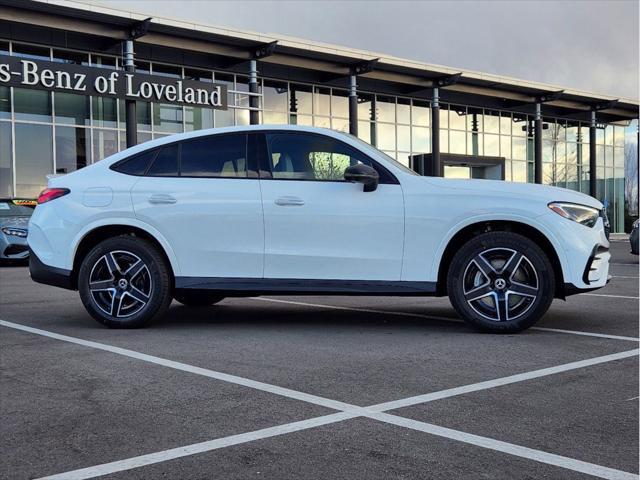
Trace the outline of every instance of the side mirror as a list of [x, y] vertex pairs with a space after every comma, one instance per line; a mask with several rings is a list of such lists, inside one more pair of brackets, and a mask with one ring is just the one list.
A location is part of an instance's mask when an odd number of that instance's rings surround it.
[[345, 180], [356, 183], [361, 183], [364, 185], [363, 190], [365, 192], [371, 192], [377, 190], [379, 179], [379, 173], [373, 168], [364, 164], [357, 164], [348, 167], [344, 173]]

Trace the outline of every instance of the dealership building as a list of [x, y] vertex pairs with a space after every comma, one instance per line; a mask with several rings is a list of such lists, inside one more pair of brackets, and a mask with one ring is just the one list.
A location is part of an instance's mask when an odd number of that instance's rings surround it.
[[550, 184], [592, 194], [605, 203], [614, 233], [624, 231], [625, 209], [637, 216], [638, 101], [499, 76], [427, 64], [351, 48], [154, 17], [70, 1], [0, 1], [0, 197], [35, 197], [46, 184], [46, 175], [70, 173], [134, 144], [181, 132], [233, 125], [264, 124], [314, 125], [352, 133], [423, 174]]

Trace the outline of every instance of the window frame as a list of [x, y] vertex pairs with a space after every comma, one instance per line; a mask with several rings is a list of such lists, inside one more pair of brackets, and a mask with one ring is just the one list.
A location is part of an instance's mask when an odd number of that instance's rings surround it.
[[[156, 152], [152, 161], [150, 161], [145, 171], [143, 176], [151, 178], [175, 178], [180, 177], [180, 169], [181, 147], [181, 142], [172, 142], [167, 144], [159, 146]], [[164, 149], [173, 147], [175, 144], [177, 147], [176, 159], [177, 161], [176, 163], [177, 175], [150, 175], [149, 172], [152, 168], [157, 160], [160, 154]]]
[[[230, 132], [215, 134], [202, 135], [191, 138], [177, 140], [153, 147], [134, 154], [120, 160], [111, 165], [109, 169], [125, 175], [140, 177], [157, 178], [180, 178], [203, 179], [224, 179], [231, 180], [258, 179], [257, 157], [259, 149], [251, 144], [252, 137], [257, 137], [259, 134], [249, 131], [243, 131], [239, 132]], [[182, 145], [186, 142], [200, 140], [212, 137], [220, 137], [228, 135], [243, 135], [245, 138], [246, 176], [204, 176], [182, 175]], [[178, 171], [177, 175], [163, 176], [149, 175], [149, 171], [155, 162], [160, 150], [178, 144]], [[118, 170], [121, 165], [138, 156], [146, 154], [151, 151], [155, 151], [153, 156], [143, 174], [135, 174], [123, 172]]]
[[[145, 177], [147, 172], [152, 164], [154, 163], [157, 156], [162, 147], [153, 147], [155, 148], [150, 148], [124, 158], [116, 162], [109, 167], [109, 169], [118, 173], [125, 175], [133, 176], [138, 177]], [[120, 167], [125, 164], [129, 161], [134, 159], [140, 156], [148, 154], [152, 151], [153, 155], [147, 166], [142, 174], [137, 174], [124, 172], [119, 170]]]
[[[254, 168], [255, 163], [250, 158], [250, 153], [249, 140], [250, 132], [244, 131], [239, 132], [230, 132], [218, 134], [200, 136], [183, 140], [180, 141], [178, 157], [178, 176], [182, 178], [211, 179], [246, 179], [257, 178], [257, 173]], [[184, 143], [206, 139], [214, 137], [218, 138], [231, 135], [243, 135], [245, 142], [246, 176], [222, 176], [208, 175], [204, 176], [200, 175], [182, 175], [182, 147]], [[251, 176], [253, 171], [256, 176]]]
[[358, 148], [348, 143], [329, 135], [325, 135], [314, 132], [309, 132], [285, 130], [262, 130], [258, 133], [262, 138], [259, 143], [259, 162], [258, 160], [260, 180], [293, 181], [297, 181], [327, 183], [327, 182], [340, 183], [353, 183], [343, 179], [334, 179], [286, 178], [274, 178], [272, 170], [271, 154], [267, 140], [267, 135], [281, 134], [286, 135], [297, 135], [314, 136], [333, 141], [360, 154], [371, 162], [371, 166], [379, 173], [379, 184], [386, 184], [399, 185], [400, 183], [395, 175], [369, 155]]

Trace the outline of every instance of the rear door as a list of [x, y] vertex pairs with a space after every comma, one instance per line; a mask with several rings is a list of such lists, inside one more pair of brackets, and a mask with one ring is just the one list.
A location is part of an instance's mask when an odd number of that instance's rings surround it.
[[[261, 170], [261, 182], [265, 228], [265, 278], [290, 279], [382, 280], [401, 280], [404, 234], [404, 204], [401, 186], [395, 178], [361, 151], [333, 137], [313, 133], [272, 131], [265, 134], [266, 151], [261, 160], [267, 164]], [[377, 169], [382, 178], [376, 191], [363, 193], [363, 184], [346, 182], [343, 177], [345, 168], [358, 163], [365, 163]]]
[[136, 216], [158, 230], [170, 243], [178, 260], [182, 276], [188, 277], [247, 278], [261, 278], [263, 273], [264, 230], [259, 181], [256, 171], [248, 157], [248, 133], [233, 133], [198, 137], [161, 147], [145, 174], [131, 191]]

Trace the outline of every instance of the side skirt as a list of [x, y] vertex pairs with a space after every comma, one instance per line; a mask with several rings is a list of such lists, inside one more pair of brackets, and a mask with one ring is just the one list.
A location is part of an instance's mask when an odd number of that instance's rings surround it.
[[379, 281], [316, 279], [278, 279], [244, 278], [184, 277], [175, 277], [175, 289], [214, 290], [239, 295], [285, 293], [291, 295], [310, 295], [315, 293], [329, 295], [366, 295], [431, 296], [436, 294], [436, 282], [394, 281]]

